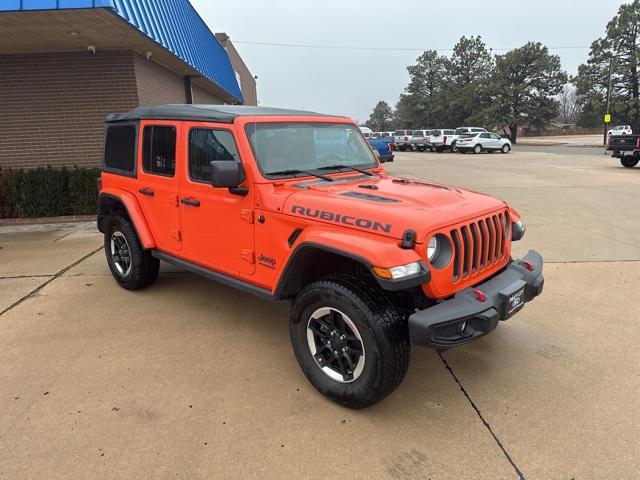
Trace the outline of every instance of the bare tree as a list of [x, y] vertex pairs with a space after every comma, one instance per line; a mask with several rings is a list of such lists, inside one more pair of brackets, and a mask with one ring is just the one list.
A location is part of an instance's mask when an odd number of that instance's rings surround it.
[[577, 95], [575, 86], [568, 84], [563, 87], [562, 92], [558, 95], [557, 99], [559, 103], [559, 109], [558, 122], [564, 125], [574, 125], [577, 121], [579, 113], [579, 108]]

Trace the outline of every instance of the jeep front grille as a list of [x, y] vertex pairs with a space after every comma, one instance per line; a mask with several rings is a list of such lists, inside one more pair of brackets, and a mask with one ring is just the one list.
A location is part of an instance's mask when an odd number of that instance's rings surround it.
[[450, 232], [451, 239], [453, 244], [453, 281], [456, 282], [477, 275], [504, 258], [510, 233], [511, 226], [508, 213], [504, 211], [457, 227]]

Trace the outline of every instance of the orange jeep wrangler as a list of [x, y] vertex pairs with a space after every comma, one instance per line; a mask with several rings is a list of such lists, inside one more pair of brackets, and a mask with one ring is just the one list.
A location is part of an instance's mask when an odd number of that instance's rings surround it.
[[522, 260], [511, 259], [511, 244], [525, 234], [519, 214], [502, 201], [479, 193], [423, 181], [388, 176], [354, 122], [342, 117], [259, 107], [170, 105], [138, 108], [128, 113], [111, 115], [107, 120], [104, 160], [99, 199], [98, 227], [104, 234], [106, 259], [116, 282], [130, 291], [150, 286], [158, 276], [160, 260], [270, 300], [291, 302], [290, 333], [293, 349], [306, 378], [323, 394], [345, 407], [360, 408], [374, 404], [392, 392], [404, 378], [409, 362], [410, 342], [442, 350], [472, 342], [494, 330], [501, 320], [507, 320], [543, 290], [542, 257], [532, 250]]

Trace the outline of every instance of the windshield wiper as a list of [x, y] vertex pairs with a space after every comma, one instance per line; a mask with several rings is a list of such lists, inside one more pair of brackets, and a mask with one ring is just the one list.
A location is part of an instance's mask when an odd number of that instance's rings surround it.
[[374, 174], [366, 170], [362, 169], [352, 166], [340, 164], [335, 165], [327, 166], [326, 166], [318, 168], [318, 170], [330, 170], [349, 169], [353, 170], [368, 176], [375, 176]]
[[289, 170], [284, 170], [272, 172], [267, 172], [266, 175], [272, 175], [276, 176], [285, 175], [295, 175], [304, 174], [309, 176], [313, 176], [329, 182], [333, 182], [334, 180], [333, 178], [311, 171], [302, 170], [294, 169], [287, 169]]

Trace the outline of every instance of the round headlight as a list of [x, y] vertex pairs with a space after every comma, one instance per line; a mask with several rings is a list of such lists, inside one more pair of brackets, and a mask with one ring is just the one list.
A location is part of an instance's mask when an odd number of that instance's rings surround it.
[[427, 257], [430, 262], [432, 262], [436, 257], [438, 253], [438, 240], [436, 236], [432, 236], [428, 243], [427, 252]]
[[451, 241], [442, 233], [438, 233], [429, 239], [426, 250], [427, 259], [433, 268], [440, 270], [446, 268], [449, 264], [452, 258], [453, 253]]

